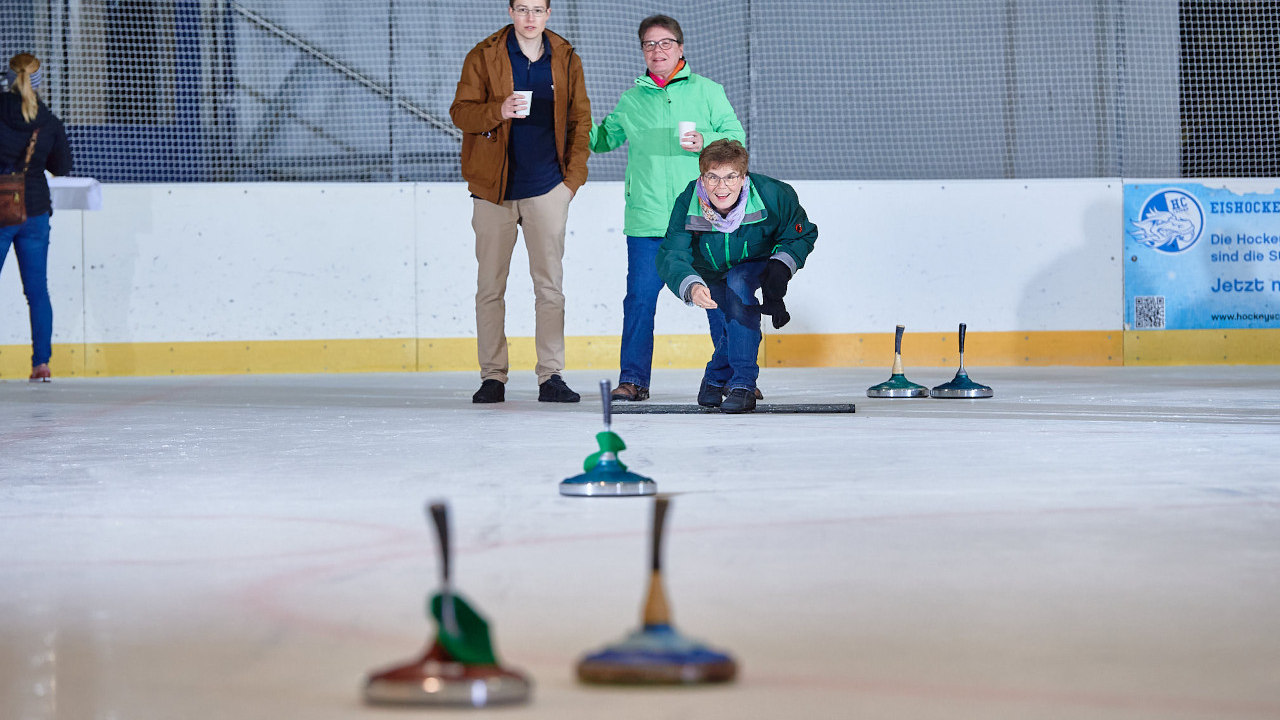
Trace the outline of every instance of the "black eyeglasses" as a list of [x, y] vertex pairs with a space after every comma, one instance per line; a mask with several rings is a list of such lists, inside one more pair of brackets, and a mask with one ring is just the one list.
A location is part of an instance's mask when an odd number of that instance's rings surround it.
[[660, 48], [665, 51], [670, 49], [679, 43], [675, 39], [667, 38], [656, 41], [641, 41], [641, 47], [643, 52], [648, 53]]
[[713, 188], [723, 184], [731, 187], [737, 184], [742, 180], [742, 176], [736, 173], [732, 173], [724, 177], [720, 177], [710, 173], [701, 175], [705, 185], [709, 188]]

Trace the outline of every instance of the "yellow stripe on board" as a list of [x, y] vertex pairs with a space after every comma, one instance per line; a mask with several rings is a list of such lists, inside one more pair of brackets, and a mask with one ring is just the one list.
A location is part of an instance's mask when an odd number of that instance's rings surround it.
[[[476, 340], [472, 338], [452, 338], [448, 339], [422, 339], [417, 342], [423, 371], [478, 371]], [[704, 366], [711, 354], [712, 347], [709, 335], [662, 335], [654, 338], [653, 368], [691, 368]], [[566, 338], [566, 369], [617, 369], [619, 365], [620, 341], [619, 336], [604, 336], [594, 337], [575, 336]], [[508, 338], [509, 363], [512, 370], [532, 370], [536, 364], [536, 351], [534, 339], [527, 337]]]
[[1213, 330], [1129, 331], [1124, 333], [1124, 356], [1126, 365], [1148, 366], [1159, 365], [1263, 364], [1280, 364], [1280, 329], [1225, 329]]
[[[413, 371], [417, 369], [415, 341], [408, 339], [367, 339], [363, 340], [207, 342], [170, 343], [116, 343], [87, 345], [85, 349], [85, 376], [150, 376], [173, 375]], [[57, 375], [57, 364], [51, 366]]]
[[[1060, 365], [1101, 366], [1122, 365], [1122, 333], [1107, 331], [1042, 331], [1038, 332], [966, 332], [965, 364], [975, 366], [1037, 366]], [[894, 354], [894, 333], [873, 334], [767, 335], [763, 344], [767, 367], [823, 367], [892, 366]], [[958, 363], [958, 340], [956, 332], [907, 332], [903, 337], [902, 354], [905, 366], [949, 366]]]
[[[54, 344], [53, 377], [159, 376], [164, 375], [438, 371], [478, 371], [474, 338], [438, 338], [434, 339], [391, 339], [158, 343]], [[1280, 330], [1262, 330], [971, 332], [967, 334], [965, 363], [972, 366], [1072, 366], [1267, 364], [1280, 363]], [[867, 334], [766, 334], [760, 353], [761, 367], [890, 367], [893, 360], [893, 333]], [[953, 366], [958, 360], [956, 332], [908, 332], [903, 339], [903, 361], [906, 366]], [[661, 335], [655, 338], [654, 368], [700, 368], [709, 360], [712, 345], [706, 335]], [[617, 371], [620, 341], [617, 336], [566, 338], [567, 369]], [[30, 372], [29, 345], [0, 345], [0, 380], [26, 379]], [[510, 362], [512, 370], [531, 371], [537, 363], [533, 337], [510, 338]]]
[[[26, 379], [30, 376], [32, 349], [30, 345], [0, 345], [0, 380]], [[54, 343], [52, 347], [52, 357], [51, 367], [54, 377], [76, 377], [84, 374], [84, 346], [79, 344], [64, 344]]]

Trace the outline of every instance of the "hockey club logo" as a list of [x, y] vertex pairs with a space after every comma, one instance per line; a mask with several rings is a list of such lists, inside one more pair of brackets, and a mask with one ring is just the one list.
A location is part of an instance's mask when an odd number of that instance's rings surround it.
[[1188, 251], [1199, 239], [1203, 232], [1205, 216], [1202, 207], [1196, 198], [1184, 191], [1174, 188], [1167, 188], [1156, 192], [1147, 199], [1141, 210], [1141, 220], [1131, 221], [1134, 229], [1129, 230], [1134, 239], [1159, 252], [1174, 254]]

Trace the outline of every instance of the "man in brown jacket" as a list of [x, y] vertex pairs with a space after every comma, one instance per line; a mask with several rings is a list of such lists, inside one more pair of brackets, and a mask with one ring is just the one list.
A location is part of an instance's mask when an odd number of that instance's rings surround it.
[[544, 29], [550, 14], [549, 0], [508, 0], [512, 23], [477, 44], [466, 56], [450, 115], [463, 134], [460, 169], [472, 195], [478, 276], [476, 300], [478, 356], [483, 384], [473, 397], [475, 403], [503, 402], [509, 366], [504, 324], [506, 284], [519, 224], [523, 229], [535, 294], [535, 340], [540, 402], [577, 402], [581, 399], [560, 377], [565, 365], [563, 271], [564, 238], [569, 201], [586, 180], [591, 118], [580, 59], [565, 38]]

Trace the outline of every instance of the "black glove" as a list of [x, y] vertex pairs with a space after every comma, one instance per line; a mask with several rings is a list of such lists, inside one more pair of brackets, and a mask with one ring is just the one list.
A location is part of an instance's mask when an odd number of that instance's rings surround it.
[[785, 263], [776, 259], [770, 259], [766, 265], [761, 277], [762, 303], [760, 313], [770, 315], [775, 330], [789, 323], [790, 315], [786, 310], [783, 298], [787, 291], [787, 286], [791, 276], [791, 270]]
[[780, 300], [786, 295], [788, 283], [792, 276], [791, 271], [787, 264], [777, 259], [769, 259], [761, 276], [761, 286], [764, 297]]
[[775, 329], [779, 329], [784, 326], [790, 321], [791, 317], [785, 308], [784, 302], [780, 300], [776, 302], [776, 308], [774, 312], [770, 313], [771, 317], [771, 323]]

